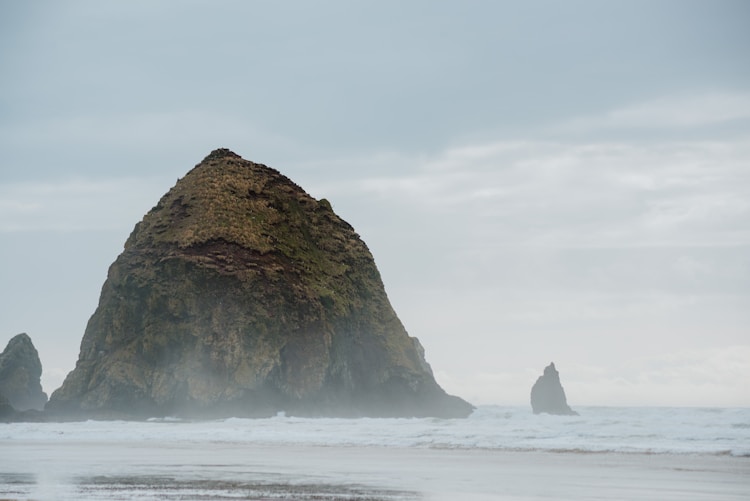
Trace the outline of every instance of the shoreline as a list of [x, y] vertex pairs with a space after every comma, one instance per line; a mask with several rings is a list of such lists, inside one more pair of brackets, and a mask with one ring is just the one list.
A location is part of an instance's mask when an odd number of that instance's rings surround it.
[[163, 499], [201, 499], [243, 496], [239, 499], [314, 499], [326, 496], [337, 499], [400, 500], [414, 499], [435, 500], [533, 499], [672, 500], [698, 499], [731, 500], [750, 499], [750, 458], [729, 456], [619, 453], [587, 453], [349, 446], [269, 445], [169, 441], [157, 442], [135, 440], [106, 442], [5, 441], [0, 462], [0, 499], [36, 500], [45, 499], [101, 499], [102, 491], [118, 499], [134, 499], [145, 492], [158, 492]]

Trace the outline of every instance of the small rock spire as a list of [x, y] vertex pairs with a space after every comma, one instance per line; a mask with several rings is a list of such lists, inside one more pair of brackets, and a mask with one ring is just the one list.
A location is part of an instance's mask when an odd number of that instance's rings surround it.
[[552, 361], [544, 370], [543, 375], [538, 378], [531, 391], [531, 401], [532, 409], [535, 414], [542, 413], [569, 415], [578, 415], [568, 406], [564, 390], [560, 382], [559, 374]]

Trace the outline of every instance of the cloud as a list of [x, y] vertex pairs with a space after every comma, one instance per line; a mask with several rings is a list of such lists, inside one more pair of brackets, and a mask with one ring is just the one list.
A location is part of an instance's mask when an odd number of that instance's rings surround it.
[[672, 352], [654, 356], [632, 359], [616, 368], [617, 373], [610, 368], [598, 369], [599, 378], [592, 377], [591, 368], [572, 367], [569, 382], [569, 390], [577, 392], [587, 401], [626, 405], [665, 405], [678, 406], [693, 405], [697, 402], [707, 406], [750, 406], [750, 395], [745, 382], [750, 380], [750, 345], [730, 345], [698, 349], [677, 349]]
[[120, 179], [99, 180], [81, 179], [56, 182], [28, 182], [0, 184], [0, 233], [7, 233], [31, 231], [91, 231], [116, 230], [126, 232], [152, 207], [165, 190], [166, 180], [157, 178], [124, 178]]
[[[750, 245], [750, 173], [746, 159], [750, 157], [750, 138], [735, 141], [667, 142], [654, 145], [634, 142], [570, 143], [537, 141], [517, 142], [496, 142], [450, 149], [433, 157], [401, 158], [395, 162], [405, 167], [399, 172], [381, 176], [369, 176], [322, 185], [317, 181], [316, 191], [334, 200], [351, 197], [377, 204], [463, 222], [461, 231], [475, 243], [480, 241], [487, 246], [599, 247], [624, 247], [678, 245]], [[372, 172], [356, 164], [349, 167], [357, 172]]]
[[703, 94], [667, 96], [615, 109], [600, 115], [575, 118], [559, 126], [559, 130], [578, 133], [599, 131], [603, 129], [611, 129], [678, 130], [690, 128], [705, 128], [727, 123], [750, 120], [750, 92], [715, 92]]
[[26, 144], [34, 144], [39, 137], [45, 137], [47, 142], [56, 142], [78, 144], [97, 144], [108, 148], [117, 147], [127, 147], [131, 149], [162, 147], [166, 144], [186, 145], [199, 138], [202, 140], [220, 138], [230, 144], [261, 136], [264, 142], [279, 141], [268, 134], [263, 134], [251, 121], [240, 118], [233, 114], [195, 109], [176, 109], [163, 111], [113, 112], [106, 114], [76, 114], [63, 117], [52, 117], [36, 122], [13, 124], [7, 131], [15, 141], [22, 141]]
[[606, 118], [612, 126], [621, 127], [643, 127], [652, 128], [693, 127], [711, 125], [736, 120], [745, 120], [750, 119], [750, 94], [744, 93], [719, 93], [694, 96], [685, 96], [667, 97], [627, 108], [618, 109], [609, 113]]

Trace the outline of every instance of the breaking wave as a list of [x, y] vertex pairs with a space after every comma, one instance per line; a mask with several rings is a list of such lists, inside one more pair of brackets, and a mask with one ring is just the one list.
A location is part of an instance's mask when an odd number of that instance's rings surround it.
[[193, 443], [225, 443], [254, 445], [293, 445], [502, 450], [513, 451], [543, 451], [555, 453], [596, 453], [685, 454], [750, 456], [750, 408], [656, 408], [578, 407], [579, 416], [533, 415], [527, 407], [481, 406], [468, 419], [439, 419], [433, 418], [389, 419], [363, 418], [358, 419], [302, 418], [281, 415], [265, 419], [236, 418], [202, 421], [163, 418], [144, 421], [96, 421], [57, 423], [14, 423], [0, 426], [0, 441], [55, 441], [106, 442], [159, 441]]

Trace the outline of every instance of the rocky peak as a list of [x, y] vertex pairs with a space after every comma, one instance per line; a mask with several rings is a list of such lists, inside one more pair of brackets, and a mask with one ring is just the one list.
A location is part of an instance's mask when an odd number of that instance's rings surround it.
[[578, 415], [568, 406], [564, 390], [561, 384], [559, 374], [553, 362], [544, 369], [543, 375], [538, 378], [531, 391], [531, 401], [532, 409], [535, 414], [544, 413], [566, 415]]
[[50, 399], [49, 410], [87, 415], [177, 414], [266, 415], [280, 411], [310, 415], [466, 416], [473, 408], [459, 398], [446, 395], [434, 380], [419, 343], [409, 336], [390, 305], [372, 254], [350, 225], [335, 214], [326, 200], [317, 200], [275, 169], [245, 160], [226, 149], [215, 150], [177, 182], [133, 230], [122, 253], [111, 266], [97, 307], [86, 328], [77, 365]]
[[42, 372], [42, 366], [37, 352], [30, 337], [25, 333], [21, 333], [12, 338], [0, 356], [0, 393], [14, 409], [20, 411], [33, 410], [42, 410], [47, 400], [47, 395], [43, 392], [40, 380]]

